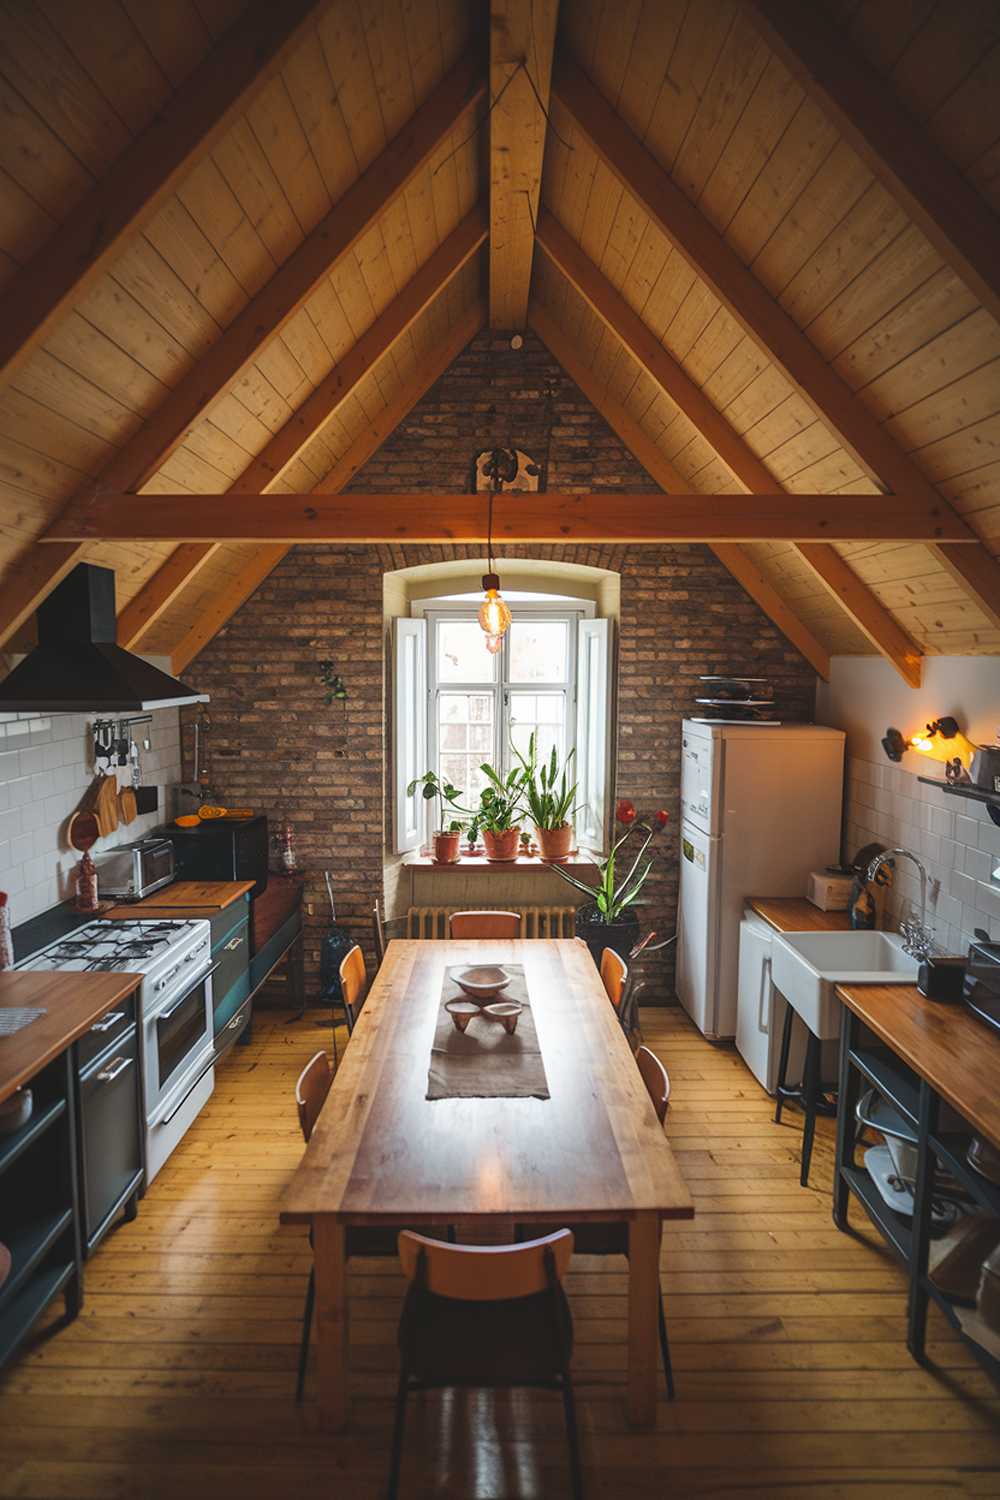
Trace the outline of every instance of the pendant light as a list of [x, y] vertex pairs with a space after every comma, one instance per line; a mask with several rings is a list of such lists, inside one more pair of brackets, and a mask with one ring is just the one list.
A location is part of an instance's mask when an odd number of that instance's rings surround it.
[[501, 449], [495, 449], [486, 468], [490, 478], [488, 509], [488, 572], [481, 578], [485, 596], [479, 608], [478, 617], [480, 625], [486, 636], [487, 651], [496, 655], [502, 647], [502, 638], [511, 623], [511, 612], [500, 593], [500, 578], [493, 568], [492, 541], [493, 511], [494, 499], [500, 484], [504, 467], [509, 466], [510, 456]]

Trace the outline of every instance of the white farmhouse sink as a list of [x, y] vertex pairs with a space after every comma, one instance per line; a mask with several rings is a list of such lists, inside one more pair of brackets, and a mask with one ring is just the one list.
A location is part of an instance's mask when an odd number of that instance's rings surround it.
[[901, 935], [876, 931], [843, 931], [775, 935], [772, 945], [772, 982], [817, 1038], [824, 1040], [839, 1037], [841, 1005], [834, 995], [836, 985], [860, 984], [913, 983], [917, 977], [918, 962], [903, 951]]

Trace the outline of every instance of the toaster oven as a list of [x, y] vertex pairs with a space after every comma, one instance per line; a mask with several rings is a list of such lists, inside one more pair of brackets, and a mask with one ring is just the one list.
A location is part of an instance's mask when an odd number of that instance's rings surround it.
[[963, 1002], [977, 1017], [1000, 1031], [1000, 943], [987, 941], [975, 941], [970, 945], [963, 992]]
[[124, 844], [95, 856], [100, 897], [114, 897], [126, 900], [139, 900], [172, 882], [175, 875], [174, 847], [168, 839], [151, 837]]

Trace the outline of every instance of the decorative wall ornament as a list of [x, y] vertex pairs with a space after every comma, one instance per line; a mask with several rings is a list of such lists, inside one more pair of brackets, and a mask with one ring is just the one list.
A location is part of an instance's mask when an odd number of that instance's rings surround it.
[[536, 492], [545, 489], [545, 478], [542, 468], [531, 456], [518, 448], [496, 447], [480, 451], [472, 461], [470, 488], [471, 492], [506, 491]]

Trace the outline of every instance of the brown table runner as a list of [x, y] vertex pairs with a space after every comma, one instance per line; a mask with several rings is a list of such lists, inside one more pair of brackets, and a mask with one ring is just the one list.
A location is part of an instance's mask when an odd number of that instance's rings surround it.
[[465, 1033], [458, 1032], [445, 1005], [451, 1000], [468, 998], [454, 979], [455, 974], [471, 966], [466, 963], [446, 968], [432, 1048], [426, 1099], [492, 1097], [550, 1097], [522, 964], [502, 965], [512, 980], [496, 1001], [516, 1001], [524, 1006], [514, 1035], [508, 1035], [500, 1022], [485, 1015], [473, 1017]]

